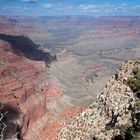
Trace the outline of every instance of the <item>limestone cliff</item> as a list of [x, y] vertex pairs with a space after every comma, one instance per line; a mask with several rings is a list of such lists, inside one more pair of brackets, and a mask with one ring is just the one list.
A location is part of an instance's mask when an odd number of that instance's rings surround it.
[[111, 139], [113, 135], [115, 135], [119, 134], [119, 129], [117, 129], [117, 126], [119, 126], [127, 124], [127, 123], [132, 124], [131, 119], [131, 111], [134, 106], [135, 101], [135, 97], [133, 92], [132, 91], [126, 83], [126, 80], [132, 77], [132, 72], [135, 67], [140, 67], [140, 61], [136, 60], [130, 60], [125, 64], [124, 64], [108, 82], [102, 93], [100, 93], [97, 97], [97, 98], [96, 102], [88, 106], [83, 112], [76, 116], [71, 118], [71, 119], [63, 124], [56, 138], [56, 140], [89, 140], [94, 138], [103, 140], [107, 140]]

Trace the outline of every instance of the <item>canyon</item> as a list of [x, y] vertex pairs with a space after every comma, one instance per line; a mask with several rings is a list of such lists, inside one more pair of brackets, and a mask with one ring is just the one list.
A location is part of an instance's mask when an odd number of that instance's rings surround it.
[[[131, 98], [134, 99], [130, 91], [131, 96], [120, 94], [127, 88], [120, 80], [116, 81], [112, 75], [114, 75], [117, 69], [128, 59], [140, 59], [140, 17], [99, 17], [69, 16], [53, 17], [1, 17], [0, 20], [0, 101], [8, 111], [7, 118], [12, 125], [8, 126], [6, 138], [16, 138], [15, 134], [19, 131], [22, 138], [26, 140], [42, 140], [67, 139], [65, 140], [73, 139], [76, 134], [76, 140], [80, 139], [87, 139], [92, 136], [95, 135], [99, 137], [106, 136], [100, 132], [105, 123], [109, 123], [112, 117], [111, 110], [115, 106], [113, 106], [112, 102], [117, 105], [118, 101], [113, 101], [117, 98], [124, 98], [125, 105], [123, 107], [127, 108], [130, 102], [126, 102]], [[102, 96], [108, 92], [111, 99], [106, 106], [106, 110], [104, 110], [105, 96]], [[78, 122], [87, 121], [90, 123], [85, 123], [85, 127], [78, 130], [81, 124]], [[112, 90], [118, 90], [118, 86], [124, 87], [112, 95]], [[109, 88], [112, 81], [117, 84], [114, 88]], [[92, 133], [97, 125], [99, 125], [99, 128], [96, 133]], [[96, 120], [94, 125], [91, 124], [93, 118], [100, 118]], [[80, 130], [84, 134], [81, 136], [77, 135]], [[107, 114], [107, 116], [99, 116], [99, 113]], [[99, 121], [105, 119], [104, 124], [96, 121]], [[106, 85], [106, 84], [109, 79], [111, 81]], [[101, 107], [97, 109], [100, 103]], [[14, 118], [12, 112], [15, 112]], [[128, 73], [124, 73], [124, 77]], [[109, 135], [112, 135], [109, 130]], [[100, 112], [96, 113], [98, 109]], [[122, 114], [125, 113], [121, 110]], [[127, 114], [129, 119], [129, 114]]]

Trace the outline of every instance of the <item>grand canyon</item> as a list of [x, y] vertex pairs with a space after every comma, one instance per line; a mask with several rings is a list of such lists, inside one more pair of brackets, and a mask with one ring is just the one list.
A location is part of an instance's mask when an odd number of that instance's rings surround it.
[[[126, 87], [121, 80], [117, 80], [113, 77], [118, 69], [124, 64], [122, 68], [126, 69], [129, 64], [131, 69], [122, 76], [129, 77], [130, 72], [136, 64], [140, 65], [136, 60], [140, 59], [140, 17], [136, 16], [103, 16], [99, 17], [87, 16], [44, 16], [40, 17], [8, 16], [1, 16], [0, 19], [0, 102], [2, 107], [6, 113], [5, 117], [7, 121], [7, 128], [3, 139], [14, 140], [20, 139], [27, 140], [87, 140], [93, 138], [95, 136], [100, 139], [103, 138], [109, 140], [113, 134], [109, 131], [106, 136], [100, 132], [104, 123], [109, 123], [110, 119], [106, 120], [105, 117], [98, 116], [98, 113], [94, 113], [92, 121], [91, 108], [96, 112], [104, 114], [103, 108], [106, 106], [107, 110], [109, 105], [104, 106], [105, 100], [104, 95], [109, 94], [112, 98], [112, 102], [116, 102], [116, 107], [121, 97], [124, 98], [125, 105], [123, 106], [123, 101], [121, 107], [127, 107], [131, 104], [126, 100], [133, 100], [131, 103], [134, 104], [134, 99], [131, 91], [129, 96], [118, 95], [126, 89], [130, 91], [129, 87]], [[124, 124], [131, 118], [129, 113], [125, 116], [127, 119], [119, 123]], [[83, 122], [84, 128], [80, 129], [78, 122]], [[110, 88], [111, 82], [116, 83], [118, 86]], [[120, 92], [117, 91], [111, 96], [111, 90], [116, 90], [119, 88]], [[132, 62], [128, 62], [126, 61], [132, 58]], [[102, 121], [98, 124], [95, 122], [99, 120]], [[99, 126], [98, 129], [93, 126], [94, 122], [96, 127]], [[98, 99], [100, 103], [96, 103]], [[109, 109], [107, 113], [111, 113]], [[108, 114], [109, 118], [112, 115]], [[94, 133], [96, 129], [97, 133]]]

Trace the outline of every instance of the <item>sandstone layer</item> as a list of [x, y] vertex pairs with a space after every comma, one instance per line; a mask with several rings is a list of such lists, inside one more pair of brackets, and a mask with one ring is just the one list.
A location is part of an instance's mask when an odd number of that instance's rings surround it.
[[[7, 42], [3, 41], [0, 41], [0, 102], [6, 106], [10, 106], [11, 110], [8, 110], [7, 118], [13, 117], [12, 118], [14, 119], [8, 121], [11, 121], [19, 125], [19, 127], [20, 133], [23, 138], [23, 139], [30, 140], [42, 140], [41, 136], [43, 132], [40, 131], [44, 129], [44, 125], [50, 124], [48, 120], [51, 116], [47, 107], [47, 104], [46, 99], [50, 97], [59, 96], [61, 96], [61, 88], [59, 83], [60, 82], [56, 80], [56, 78], [48, 74], [48, 71], [44, 63], [45, 62], [31, 60], [23, 56], [18, 56], [20, 55], [15, 54], [11, 48], [11, 44]], [[17, 130], [16, 128], [15, 132], [9, 132], [11, 133], [15, 133], [15, 135]], [[16, 111], [17, 115], [13, 112], [12, 111], [12, 110]], [[10, 133], [9, 136], [11, 136]]]

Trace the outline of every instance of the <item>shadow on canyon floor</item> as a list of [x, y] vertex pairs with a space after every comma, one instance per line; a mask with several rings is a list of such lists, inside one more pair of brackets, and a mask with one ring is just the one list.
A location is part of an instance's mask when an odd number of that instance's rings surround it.
[[42, 51], [44, 50], [39, 49], [39, 48], [33, 41], [26, 37], [21, 35], [21, 36], [8, 35], [4, 34], [0, 34], [0, 39], [8, 42], [11, 43], [12, 49], [16, 54], [22, 56], [22, 55], [29, 59], [39, 61], [44, 61], [47, 67], [48, 66], [52, 63], [52, 62], [56, 60], [56, 57], [51, 55], [50, 53], [44, 52]]

